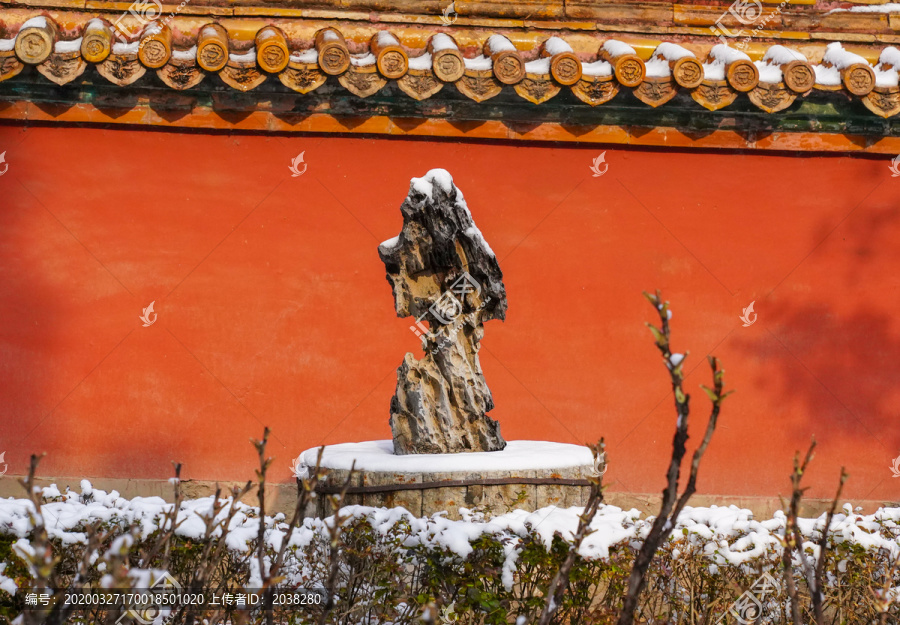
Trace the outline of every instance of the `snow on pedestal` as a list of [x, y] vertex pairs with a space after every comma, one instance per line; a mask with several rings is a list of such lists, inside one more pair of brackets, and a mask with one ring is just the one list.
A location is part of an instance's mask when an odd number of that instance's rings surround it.
[[[564, 507], [585, 505], [589, 486], [586, 479], [594, 469], [591, 451], [586, 446], [544, 441], [509, 441], [503, 451], [435, 454], [394, 455], [391, 439], [325, 446], [321, 464], [326, 473], [320, 493], [335, 492], [344, 484], [354, 463], [356, 471], [344, 505], [401, 506], [416, 515], [428, 515], [445, 510], [451, 518], [458, 518], [458, 508], [481, 507], [497, 515], [515, 509], [535, 510], [550, 505]], [[297, 464], [299, 477], [307, 477], [315, 466], [319, 448], [313, 448], [302, 453]], [[324, 516], [332, 512], [324, 496], [317, 498], [317, 516]]]

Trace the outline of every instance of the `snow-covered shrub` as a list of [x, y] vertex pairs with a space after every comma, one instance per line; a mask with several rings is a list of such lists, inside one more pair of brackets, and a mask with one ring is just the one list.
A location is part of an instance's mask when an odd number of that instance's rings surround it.
[[[343, 507], [337, 549], [333, 549], [335, 519], [307, 518], [288, 535], [285, 516], [264, 517], [266, 567], [285, 540], [289, 541], [279, 587], [325, 589], [332, 569], [334, 604], [324, 622], [352, 624], [446, 622], [475, 623], [533, 623], [543, 607], [543, 594], [566, 555], [581, 509], [546, 508], [535, 512], [517, 511], [491, 518], [469, 510], [459, 522], [440, 515], [417, 519], [403, 508]], [[80, 574], [84, 586], [114, 587], [123, 580], [144, 588], [166, 570], [186, 589], [216, 547], [223, 548], [205, 591], [259, 587], [261, 578], [256, 559], [260, 518], [258, 508], [229, 500], [208, 498], [180, 501], [178, 510], [157, 497], [124, 499], [115, 492], [63, 493], [52, 487], [43, 489], [39, 512], [29, 499], [0, 499], [0, 622], [23, 615], [21, 622], [42, 622], [49, 613], [25, 608], [25, 597], [55, 576], [57, 587], [69, 587]], [[786, 515], [758, 521], [749, 511], [734, 507], [686, 508], [655, 558], [639, 608], [640, 623], [715, 623], [766, 572], [781, 584], [784, 574], [781, 557]], [[888, 612], [887, 624], [899, 622], [900, 508], [884, 508], [871, 515], [855, 514], [848, 504], [833, 519], [826, 570], [826, 614], [832, 623], [877, 623], [880, 613]], [[637, 512], [604, 505], [595, 516], [571, 574], [571, 582], [554, 619], [558, 623], [613, 623], [635, 553], [651, 524]], [[785, 594], [780, 589], [763, 598], [762, 623], [789, 623]], [[324, 612], [324, 604], [275, 612], [275, 622], [318, 623]], [[825, 516], [799, 520], [807, 557], [815, 555]], [[229, 613], [206, 606], [192, 614], [216, 622], [266, 621], [254, 612]], [[94, 607], [69, 612], [67, 622], [105, 623], [106, 610]], [[174, 610], [156, 622], [187, 623], [185, 611]], [[802, 592], [806, 592], [799, 561], [792, 572]], [[40, 548], [42, 526], [50, 549]], [[165, 546], [155, 542], [168, 534]]]

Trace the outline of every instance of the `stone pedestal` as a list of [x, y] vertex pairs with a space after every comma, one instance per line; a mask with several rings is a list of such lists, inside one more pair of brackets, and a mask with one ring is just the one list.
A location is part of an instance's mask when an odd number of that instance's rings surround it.
[[[322, 463], [326, 473], [319, 486], [319, 496], [312, 514], [327, 516], [333, 513], [326, 494], [338, 492], [346, 481], [353, 461], [357, 463], [343, 504], [388, 507], [402, 506], [417, 516], [426, 516], [445, 510], [450, 518], [459, 518], [459, 507], [478, 509], [490, 515], [502, 514], [515, 509], [535, 510], [547, 506], [569, 507], [586, 505], [589, 487], [586, 479], [594, 468], [590, 450], [584, 446], [538, 441], [510, 441], [504, 451], [448, 454], [393, 455], [392, 440], [342, 444], [326, 447]], [[301, 471], [314, 467], [318, 449], [310, 449], [301, 455]]]

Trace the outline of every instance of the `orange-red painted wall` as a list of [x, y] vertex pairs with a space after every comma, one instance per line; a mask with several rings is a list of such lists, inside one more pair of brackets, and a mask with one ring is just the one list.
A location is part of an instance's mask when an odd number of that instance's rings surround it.
[[[792, 454], [815, 434], [821, 444], [810, 479], [812, 497], [830, 495], [842, 463], [852, 474], [846, 493], [856, 499], [900, 500], [900, 479], [892, 479], [889, 464], [900, 452], [900, 179], [892, 178], [887, 159], [607, 149], [608, 173], [593, 178], [588, 165], [602, 149], [308, 136], [236, 136], [117, 130], [2, 127], [0, 141], [10, 168], [0, 178], [0, 444], [11, 474], [23, 473], [30, 451], [48, 451], [40, 472], [47, 475], [164, 478], [171, 474], [170, 460], [181, 460], [188, 478], [230, 480], [251, 478], [255, 457], [247, 440], [272, 427], [276, 479], [289, 480], [289, 462], [303, 449], [321, 444], [389, 437], [388, 407], [403, 353], [419, 348], [408, 319], [397, 319], [376, 245], [398, 233], [409, 179], [437, 166], [449, 169], [501, 264], [509, 297], [508, 321], [487, 323], [481, 359], [505, 437], [581, 442], [607, 437], [614, 490], [659, 492], [674, 425], [666, 373], [643, 323], [654, 315], [640, 291], [659, 287], [672, 303], [675, 349], [690, 350], [688, 385], [694, 392], [693, 443], [704, 428], [709, 404], [696, 385], [709, 381], [705, 354], [720, 356], [736, 394], [728, 400], [700, 480], [700, 492], [739, 495], [774, 495], [786, 490]], [[288, 164], [302, 150], [309, 170], [292, 178]], [[152, 300], [159, 320], [148, 328], [137, 318]], [[741, 310], [755, 300], [756, 324], [742, 328]]]

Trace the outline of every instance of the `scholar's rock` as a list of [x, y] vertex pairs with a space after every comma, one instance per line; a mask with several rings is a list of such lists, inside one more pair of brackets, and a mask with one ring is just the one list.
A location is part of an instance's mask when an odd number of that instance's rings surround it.
[[395, 455], [414, 454], [495, 451], [506, 447], [498, 423], [486, 415], [493, 407], [492, 395], [485, 382], [478, 355], [484, 320], [505, 319], [507, 303], [501, 272], [495, 256], [475, 224], [463, 198], [448, 172], [437, 169], [412, 180], [408, 196], [402, 205], [403, 227], [399, 236], [381, 244], [378, 249], [393, 291], [396, 312], [399, 317], [414, 316], [416, 324], [410, 327], [421, 339], [425, 354], [420, 360], [408, 352], [398, 370], [396, 392], [391, 402], [391, 424]]

